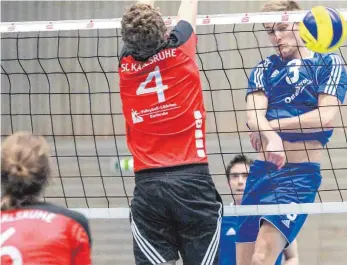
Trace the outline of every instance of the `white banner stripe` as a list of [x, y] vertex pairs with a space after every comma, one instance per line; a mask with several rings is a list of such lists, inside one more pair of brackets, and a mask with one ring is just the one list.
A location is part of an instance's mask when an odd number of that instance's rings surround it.
[[[53, 21], [6, 22], [0, 23], [0, 32], [4, 33], [11, 32], [35, 32], [50, 31], [73, 30], [84, 30], [107, 29], [115, 29], [121, 27], [121, 18], [114, 18], [112, 19], [99, 19], [77, 20]], [[200, 26], [216, 25], [237, 24], [269, 23], [282, 22], [300, 22], [309, 11], [310, 10], [301, 10], [303, 11], [281, 12], [269, 12], [222, 14], [214, 15], [198, 15], [197, 17], [196, 24]], [[170, 27], [177, 25], [177, 16], [164, 16], [163, 18], [166, 25]], [[346, 19], [347, 17], [347, 9], [338, 9]]]

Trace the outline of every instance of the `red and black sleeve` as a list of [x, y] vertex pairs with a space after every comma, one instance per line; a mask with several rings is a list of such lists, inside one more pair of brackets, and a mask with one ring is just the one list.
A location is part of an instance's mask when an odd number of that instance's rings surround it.
[[191, 25], [188, 21], [180, 20], [176, 26], [173, 29], [170, 34], [169, 39], [169, 44], [167, 48], [179, 48], [186, 54], [193, 59], [195, 58], [195, 54], [197, 42], [197, 38]]

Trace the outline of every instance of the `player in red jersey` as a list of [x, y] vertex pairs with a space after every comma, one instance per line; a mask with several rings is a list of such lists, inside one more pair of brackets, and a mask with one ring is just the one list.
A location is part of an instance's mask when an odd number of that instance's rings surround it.
[[2, 144], [1, 157], [1, 184], [2, 188], [1, 209], [1, 234], [0, 239], [1, 253], [1, 265], [91, 265], [91, 244], [88, 220], [82, 215], [73, 211], [47, 203], [39, 202], [39, 197], [50, 179], [51, 171], [48, 145], [44, 138], [24, 132], [18, 132], [8, 137]]
[[124, 44], [119, 64], [120, 90], [124, 114], [126, 121], [127, 143], [134, 158], [135, 184], [134, 197], [131, 203], [131, 224], [134, 240], [134, 254], [137, 265], [154, 264], [175, 264], [180, 254], [184, 264], [192, 265], [199, 264], [218, 264], [219, 235], [222, 212], [222, 203], [209, 172], [205, 141], [205, 112], [198, 66], [195, 61], [195, 53], [197, 42], [195, 31], [197, 11], [197, 0], [182, 0], [178, 13], [177, 24], [169, 34], [160, 13], [149, 3], [139, 3], [131, 6], [125, 13], [122, 19], [122, 33]]

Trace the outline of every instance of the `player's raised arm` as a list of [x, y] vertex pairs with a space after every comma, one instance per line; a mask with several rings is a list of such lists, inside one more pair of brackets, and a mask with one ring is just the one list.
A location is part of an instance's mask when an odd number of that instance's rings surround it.
[[152, 8], [154, 5], [154, 0], [138, 0], [137, 3], [142, 4], [146, 4], [151, 6]]
[[177, 17], [178, 21], [183, 20], [184, 20], [190, 23], [195, 33], [196, 29], [196, 23], [198, 4], [198, 0], [181, 0], [181, 2], [178, 13]]

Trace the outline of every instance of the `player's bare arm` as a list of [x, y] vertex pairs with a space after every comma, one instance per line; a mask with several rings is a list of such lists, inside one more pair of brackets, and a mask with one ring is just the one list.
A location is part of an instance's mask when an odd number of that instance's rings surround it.
[[178, 11], [177, 20], [184, 20], [190, 23], [195, 33], [196, 29], [196, 20], [197, 16], [198, 0], [181, 0], [181, 3]]
[[314, 110], [295, 117], [285, 118], [276, 120], [272, 120], [270, 123], [271, 127], [275, 130], [292, 130], [290, 129], [299, 130], [310, 129], [310, 131], [320, 131], [334, 127], [334, 122], [336, 115], [339, 111], [339, 101], [336, 96], [325, 94], [320, 94], [318, 98], [318, 103], [319, 107]]
[[284, 265], [299, 265], [299, 261], [298, 248], [297, 240], [294, 240], [292, 244], [285, 250], [284, 251], [285, 260], [283, 264]]
[[[181, 3], [178, 12], [177, 18], [177, 22], [180, 20], [184, 20], [190, 23], [192, 26], [195, 33], [196, 25], [197, 12], [198, 4], [198, 0], [181, 0]], [[138, 0], [138, 3], [147, 4], [153, 7], [154, 5], [154, 0]]]
[[145, 4], [149, 5], [153, 7], [154, 5], [154, 0], [138, 0], [137, 3], [141, 4]]
[[247, 121], [249, 128], [253, 131], [259, 131], [264, 138], [267, 143], [266, 148], [262, 147], [265, 152], [265, 156], [266, 160], [275, 164], [280, 168], [284, 165], [285, 161], [285, 154], [283, 150], [283, 144], [281, 139], [279, 135], [274, 131], [269, 122], [266, 118], [266, 112], [268, 105], [268, 100], [266, 96], [263, 91], [259, 91], [248, 95], [247, 98]]

